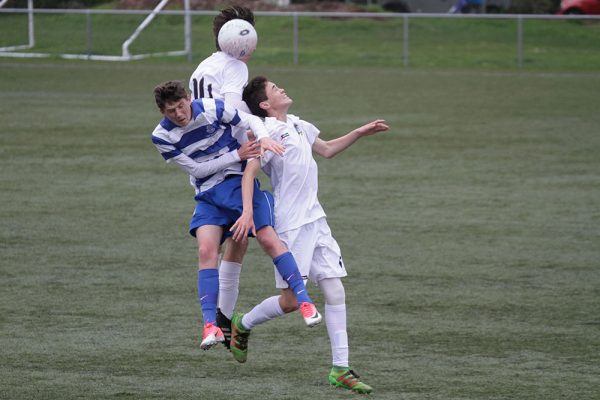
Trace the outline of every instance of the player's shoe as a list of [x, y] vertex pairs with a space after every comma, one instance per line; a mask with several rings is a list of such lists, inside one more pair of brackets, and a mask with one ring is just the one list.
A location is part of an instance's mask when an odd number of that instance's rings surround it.
[[228, 349], [230, 349], [231, 331], [231, 320], [224, 315], [219, 308], [217, 308], [216, 321], [217, 325], [221, 330], [224, 336], [224, 340], [223, 345]]
[[250, 335], [251, 331], [250, 329], [244, 329], [242, 322], [243, 313], [234, 313], [231, 320], [231, 335], [230, 350], [234, 357], [236, 361], [242, 363], [246, 362], [248, 350], [248, 339]]
[[352, 370], [348, 368], [343, 368], [333, 367], [329, 375], [329, 381], [331, 385], [342, 388], [350, 390], [357, 393], [366, 394], [371, 393], [373, 389], [368, 385], [362, 382], [357, 374]]
[[303, 317], [305, 322], [308, 327], [312, 327], [318, 324], [322, 321], [322, 316], [317, 310], [314, 304], [308, 302], [304, 302], [300, 304], [300, 312]]
[[204, 325], [203, 335], [203, 339], [200, 345], [201, 349], [207, 350], [219, 343], [225, 342], [224, 336], [221, 330], [211, 322]]

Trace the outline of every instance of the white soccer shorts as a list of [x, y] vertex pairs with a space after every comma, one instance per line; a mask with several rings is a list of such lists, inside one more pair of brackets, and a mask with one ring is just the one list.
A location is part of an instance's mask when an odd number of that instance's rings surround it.
[[[304, 279], [308, 279], [316, 284], [321, 280], [327, 278], [340, 278], [346, 276], [347, 274], [341, 255], [339, 245], [333, 237], [330, 229], [325, 218], [321, 218], [316, 221], [302, 226], [296, 229], [284, 232], [279, 234], [280, 238], [292, 253], [298, 265], [298, 268]], [[276, 287], [282, 289], [289, 286], [274, 267]]]

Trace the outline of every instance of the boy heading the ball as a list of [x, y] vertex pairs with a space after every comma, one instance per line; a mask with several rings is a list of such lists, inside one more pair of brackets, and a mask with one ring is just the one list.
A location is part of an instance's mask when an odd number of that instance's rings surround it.
[[[219, 35], [223, 27], [230, 22], [241, 20], [253, 26], [255, 21], [253, 12], [248, 8], [241, 6], [232, 6], [223, 9], [214, 17], [212, 29], [215, 40], [216, 51], [200, 63], [191, 75], [189, 82], [189, 87], [194, 99], [205, 98], [212, 98], [222, 100], [229, 105], [248, 113], [249, 109], [242, 99], [243, 90], [248, 80], [248, 68], [246, 64], [252, 55], [250, 52], [240, 59], [224, 51], [219, 44]], [[228, 349], [231, 335], [231, 319], [239, 294], [239, 284], [243, 260], [248, 246], [248, 242], [234, 242], [228, 237], [223, 245], [223, 253], [219, 266], [219, 293], [217, 313], [217, 324], [224, 334], [224, 344]]]

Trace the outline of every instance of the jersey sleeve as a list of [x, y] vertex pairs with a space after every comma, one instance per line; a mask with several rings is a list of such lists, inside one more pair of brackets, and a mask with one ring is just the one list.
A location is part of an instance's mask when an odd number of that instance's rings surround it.
[[246, 113], [242, 111], [238, 110], [238, 114], [240, 119], [240, 125], [252, 131], [257, 140], [270, 137], [269, 133], [261, 119], [254, 115]]
[[217, 158], [201, 162], [197, 162], [189, 157], [182, 153], [172, 159], [179, 167], [192, 176], [199, 179], [212, 175], [240, 161], [239, 153], [235, 149]]
[[183, 153], [173, 144], [159, 134], [153, 133], [152, 138], [153, 143], [159, 152], [168, 163], [173, 162], [190, 175], [200, 179], [211, 175], [229, 166], [241, 161], [237, 150], [233, 150], [220, 156], [220, 157], [201, 162], [197, 162]]
[[304, 132], [306, 132], [307, 137], [311, 146], [315, 142], [317, 137], [319, 136], [320, 132], [318, 128], [312, 124], [306, 121], [302, 120], [299, 121], [302, 125]]
[[240, 93], [229, 92], [225, 94], [224, 99], [225, 103], [247, 113], [251, 113], [245, 102], [243, 101], [242, 96]]

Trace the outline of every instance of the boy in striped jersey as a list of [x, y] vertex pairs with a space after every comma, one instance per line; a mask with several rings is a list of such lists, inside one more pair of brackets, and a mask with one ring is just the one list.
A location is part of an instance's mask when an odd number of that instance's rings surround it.
[[[242, 211], [241, 180], [247, 161], [265, 151], [283, 154], [283, 147], [270, 138], [259, 118], [230, 107], [220, 100], [210, 99], [200, 99], [192, 101], [181, 81], [167, 81], [154, 88], [155, 101], [160, 111], [164, 116], [152, 133], [152, 141], [165, 160], [176, 164], [190, 175], [190, 182], [195, 189], [196, 207], [190, 223], [189, 233], [197, 238], [199, 250], [198, 292], [204, 322], [204, 327], [201, 348], [205, 350], [224, 340], [223, 332], [216, 325], [216, 310], [219, 288], [219, 272], [217, 268], [219, 247], [228, 229], [239, 217]], [[268, 192], [262, 192], [257, 180], [251, 203], [255, 213], [255, 234], [258, 241], [292, 289], [307, 325], [312, 326], [320, 322], [321, 317], [307, 293], [294, 258], [274, 232], [272, 197]], [[245, 135], [249, 128], [257, 138], [257, 142], [249, 142]]]
[[[250, 81], [244, 92], [243, 98], [254, 115], [265, 118], [265, 124], [272, 138], [286, 147], [284, 157], [274, 157], [267, 153], [260, 161], [256, 159], [249, 161], [243, 178], [242, 189], [244, 205], [242, 216], [232, 227], [234, 240], [246, 240], [243, 232], [254, 229], [253, 220], [252, 199], [254, 187], [252, 183], [260, 166], [271, 180], [275, 202], [275, 231], [294, 255], [298, 263], [300, 273], [320, 287], [325, 297], [325, 318], [331, 345], [333, 365], [328, 378], [331, 384], [361, 393], [370, 393], [373, 389], [362, 382], [349, 367], [349, 357], [346, 318], [345, 291], [340, 278], [347, 275], [339, 247], [327, 223], [325, 213], [317, 198], [318, 186], [318, 171], [313, 152], [329, 159], [349, 147], [362, 137], [372, 135], [389, 129], [384, 120], [375, 120], [335, 139], [327, 141], [319, 138], [320, 131], [312, 124], [288, 113], [292, 102], [283, 89], [261, 76]], [[236, 332], [241, 331], [246, 334], [246, 342], [250, 329], [256, 325], [254, 315], [258, 306], [245, 315], [235, 313], [232, 320], [232, 348], [237, 339]], [[287, 287], [281, 275], [275, 270], [277, 288]], [[292, 292], [286, 291], [282, 304], [295, 302]]]

